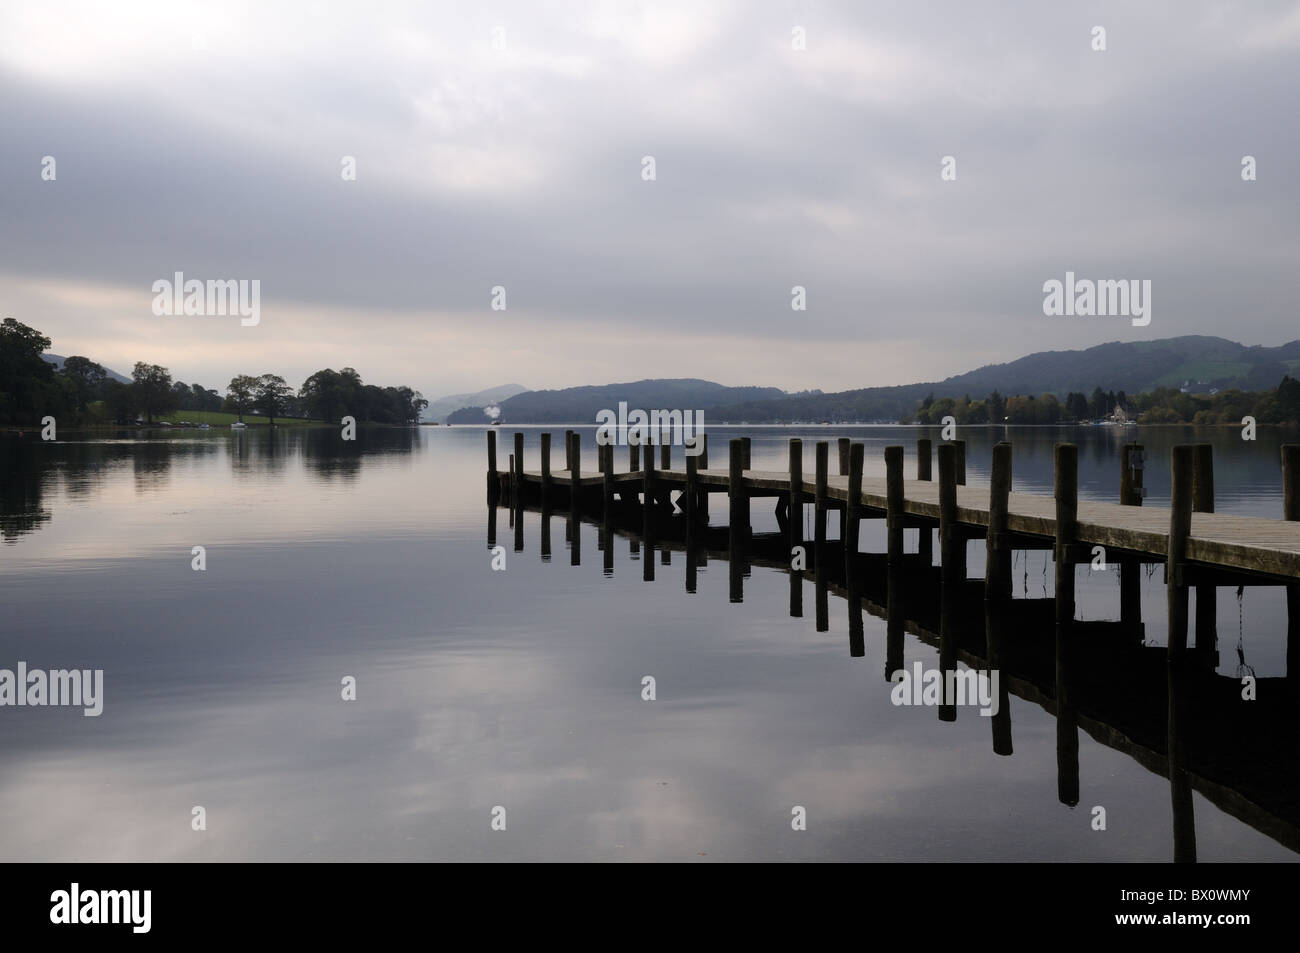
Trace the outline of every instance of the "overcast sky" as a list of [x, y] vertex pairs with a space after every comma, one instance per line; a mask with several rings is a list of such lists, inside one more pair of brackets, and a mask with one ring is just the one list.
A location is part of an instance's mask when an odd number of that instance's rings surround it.
[[[535, 389], [665, 376], [826, 390], [934, 379], [1035, 351], [1197, 333], [1271, 346], [1300, 336], [1300, 132], [1300, 3], [534, 3], [73, 3], [2, 0], [0, 17], [0, 312], [44, 331], [58, 354], [84, 354], [127, 374], [137, 359], [168, 366], [176, 378], [222, 388], [235, 373], [281, 373], [295, 386], [320, 367], [353, 365], [369, 383], [413, 385], [431, 397], [513, 381]], [[1042, 283], [1070, 270], [1082, 277], [1151, 279], [1153, 320], [1144, 328], [1121, 317], [1044, 317]], [[188, 278], [261, 280], [261, 324], [244, 328], [237, 317], [155, 317], [151, 284], [180, 270]], [[792, 286], [807, 287], [807, 311], [790, 309]], [[1242, 181], [1242, 156], [1256, 157], [1258, 181]], [[940, 179], [943, 156], [956, 157], [956, 181]], [[506, 287], [506, 311], [491, 310], [494, 285]], [[356, 181], [342, 178], [343, 156], [356, 157]], [[42, 157], [55, 157], [56, 179], [42, 180]], [[1106, 28], [1106, 51], [1092, 49], [1096, 25]], [[645, 155], [654, 156], [656, 180], [641, 177]]]

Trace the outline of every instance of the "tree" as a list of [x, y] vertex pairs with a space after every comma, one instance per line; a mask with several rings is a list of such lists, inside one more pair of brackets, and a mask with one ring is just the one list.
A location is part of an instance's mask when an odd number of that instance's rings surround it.
[[105, 384], [102, 392], [104, 404], [113, 422], [121, 424], [128, 424], [136, 413], [136, 409], [132, 387], [114, 379], [108, 379]]
[[243, 415], [246, 409], [253, 404], [255, 392], [259, 385], [259, 379], [248, 375], [238, 375], [231, 380], [228, 386], [228, 399], [233, 403], [239, 421], [243, 423]]
[[145, 414], [146, 422], [152, 424], [154, 415], [170, 412], [177, 407], [177, 397], [172, 388], [172, 380], [167, 368], [138, 361], [134, 366], [132, 387], [135, 405]]
[[292, 393], [291, 389], [285, 380], [278, 375], [264, 374], [257, 380], [253, 393], [253, 397], [256, 407], [269, 418], [269, 423], [273, 427], [277, 415], [283, 416], [284, 408], [287, 399]]
[[34, 425], [46, 414], [57, 415], [68, 404], [66, 393], [55, 378], [54, 367], [41, 356], [52, 341], [39, 332], [11, 318], [6, 318], [0, 326], [0, 421]]
[[1087, 397], [1083, 393], [1077, 392], [1071, 392], [1067, 394], [1065, 406], [1066, 414], [1070, 417], [1076, 420], [1083, 420], [1087, 418], [1089, 409]]
[[65, 379], [76, 408], [84, 415], [87, 411], [90, 403], [101, 398], [107, 373], [101, 365], [83, 356], [74, 355], [66, 358], [60, 373]]
[[1000, 393], [995, 389], [989, 396], [987, 402], [989, 419], [993, 423], [1003, 423], [1006, 415], [1006, 402]]

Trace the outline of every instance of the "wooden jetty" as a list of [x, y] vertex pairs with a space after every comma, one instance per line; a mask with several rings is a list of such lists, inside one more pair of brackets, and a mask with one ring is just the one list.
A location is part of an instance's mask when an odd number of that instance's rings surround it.
[[[1239, 517], [1213, 513], [1213, 472], [1207, 446], [1176, 447], [1171, 455], [1172, 499], [1168, 509], [1143, 506], [1144, 449], [1136, 443], [1123, 448], [1118, 504], [1078, 500], [1076, 448], [1057, 445], [1054, 496], [1012, 492], [1011, 446], [995, 446], [988, 487], [964, 486], [965, 448], [949, 442], [937, 447], [938, 481], [931, 481], [930, 441], [918, 441], [918, 479], [904, 478], [902, 447], [885, 447], [886, 478], [864, 478], [862, 444], [840, 450], [843, 474], [828, 474], [829, 444], [817, 443], [813, 480], [803, 474], [802, 442], [792, 439], [788, 472], [753, 470], [741, 440], [730, 442], [727, 468], [709, 467], [708, 448], [675, 471], [664, 453], [657, 469], [648, 446], [642, 468], [632, 447], [627, 472], [614, 472], [614, 447], [599, 447], [597, 473], [583, 474], [575, 436], [567, 470], [524, 470], [523, 436], [517, 435], [511, 469], [495, 468], [495, 434], [489, 432], [489, 545], [495, 545], [496, 505], [510, 505], [519, 550], [524, 508], [542, 511], [544, 553], [549, 550], [548, 512], [563, 505], [576, 547], [578, 519], [598, 525], [606, 572], [611, 572], [614, 535], [625, 536], [635, 551], [644, 546], [643, 578], [654, 579], [654, 549], [666, 564], [675, 550], [686, 553], [686, 590], [694, 592], [696, 570], [710, 559], [728, 559], [732, 601], [739, 601], [750, 565], [767, 566], [790, 574], [790, 615], [801, 616], [804, 580], [815, 582], [817, 629], [827, 630], [829, 593], [849, 602], [849, 655], [863, 656], [863, 611], [887, 621], [886, 678], [901, 666], [904, 631], [937, 648], [940, 670], [951, 671], [959, 663], [1004, 672], [1001, 689], [1043, 708], [1057, 719], [1058, 795], [1068, 805], [1079, 800], [1078, 735], [1081, 730], [1171, 781], [1175, 860], [1195, 860], [1192, 791], [1292, 849], [1300, 852], [1300, 766], [1289, 754], [1297, 690], [1296, 615], [1300, 608], [1300, 445], [1283, 447], [1281, 465], [1284, 494], [1283, 519]], [[1258, 678], [1258, 700], [1243, 701], [1241, 679], [1217, 673], [1217, 632], [1200, 603], [1215, 585], [1286, 585], [1289, 611], [1287, 678]], [[1120, 568], [1120, 621], [1083, 622], [1075, 620], [1073, 565], [1093, 560], [1096, 545]], [[1048, 599], [1012, 598], [1011, 553], [1019, 549], [1050, 549], [1057, 564], [1055, 595]], [[1139, 566], [1165, 565], [1169, 645], [1145, 645], [1140, 615]], [[866, 517], [886, 520], [886, 553], [859, 553], [857, 523]], [[775, 497], [779, 532], [754, 534], [749, 526], [749, 500]], [[987, 550], [984, 580], [966, 577], [966, 541], [983, 537]], [[1010, 715], [1006, 705], [991, 721], [995, 753], [1012, 754]], [[728, 494], [728, 526], [709, 525], [708, 496]], [[1195, 647], [1188, 647], [1188, 589], [1198, 588]], [[827, 540], [826, 521], [830, 509], [841, 513], [841, 539]], [[802, 509], [814, 507], [813, 540], [803, 541]], [[916, 553], [903, 553], [904, 528], [920, 529]], [[807, 545], [807, 567], [792, 564], [792, 549]], [[940, 720], [956, 720], [956, 707], [939, 706]], [[934, 565], [932, 535], [938, 530], [940, 565]]]

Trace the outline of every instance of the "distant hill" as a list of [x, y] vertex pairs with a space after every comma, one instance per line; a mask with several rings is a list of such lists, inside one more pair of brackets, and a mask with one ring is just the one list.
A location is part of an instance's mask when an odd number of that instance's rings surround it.
[[939, 381], [887, 387], [873, 387], [821, 395], [795, 396], [775, 400], [738, 402], [706, 408], [706, 419], [757, 422], [804, 420], [819, 421], [892, 421], [914, 412], [928, 393], [936, 396], [984, 398], [995, 389], [1004, 396], [1052, 393], [1063, 398], [1070, 390], [1090, 394], [1097, 387], [1134, 394], [1165, 386], [1197, 393], [1230, 388], [1253, 390], [1275, 388], [1285, 374], [1296, 374], [1300, 364], [1300, 340], [1272, 348], [1246, 345], [1213, 336], [1184, 336], [1147, 342], [1111, 342], [1083, 350], [1038, 352], [1008, 363], [989, 365]]
[[495, 404], [525, 392], [529, 389], [514, 383], [489, 388], [475, 393], [457, 394], [431, 399], [428, 406], [421, 415], [421, 420], [428, 421], [446, 422], [448, 415], [460, 409], [470, 407], [480, 408]]
[[[626, 401], [629, 409], [700, 409], [725, 403], [772, 400], [789, 397], [784, 391], [773, 387], [732, 387], [697, 379], [664, 379], [526, 392], [500, 402], [501, 419], [508, 423], [569, 423], [594, 422], [597, 413], [604, 409], [617, 410], [620, 401]], [[488, 422], [482, 405], [456, 411], [448, 417], [448, 424], [471, 424]]]
[[[62, 370], [63, 364], [65, 357], [49, 353], [42, 354], [43, 359], [55, 366], [56, 370]], [[125, 384], [129, 384], [133, 381], [129, 378], [111, 369], [104, 367], [108, 378], [112, 379]]]
[[[1152, 341], [1106, 343], [1082, 350], [1037, 352], [1007, 363], [985, 366], [944, 380], [828, 393], [815, 391], [791, 395], [771, 387], [729, 387], [702, 380], [656, 380], [523, 393], [499, 403], [506, 423], [562, 423], [594, 421], [597, 410], [617, 409], [618, 401], [627, 400], [630, 409], [704, 409], [707, 422], [758, 423], [801, 421], [895, 421], [916, 411], [925, 396], [981, 399], [996, 389], [1004, 396], [1052, 393], [1063, 399], [1071, 390], [1089, 394], [1095, 389], [1135, 394], [1166, 386], [1202, 394], [1214, 389], [1275, 389], [1285, 374], [1300, 376], [1300, 339], [1277, 347], [1250, 347], [1215, 336], [1185, 336]], [[450, 414], [448, 423], [483, 423], [488, 419], [479, 405]]]

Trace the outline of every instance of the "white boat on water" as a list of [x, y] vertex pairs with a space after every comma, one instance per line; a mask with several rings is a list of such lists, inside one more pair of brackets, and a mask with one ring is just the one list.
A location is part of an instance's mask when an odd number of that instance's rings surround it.
[[231, 422], [230, 426], [232, 430], [239, 430], [246, 429], [246, 424], [239, 421]]

